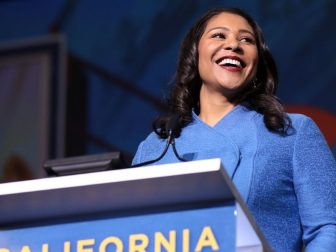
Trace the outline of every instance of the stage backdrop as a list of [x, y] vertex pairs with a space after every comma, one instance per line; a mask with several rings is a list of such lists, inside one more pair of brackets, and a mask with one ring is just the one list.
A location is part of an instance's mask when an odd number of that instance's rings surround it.
[[[323, 131], [334, 153], [336, 153], [336, 76], [334, 55], [336, 35], [332, 28], [336, 21], [336, 1], [271, 1], [265, 0], [225, 1], [216, 0], [212, 1], [192, 0], [177, 1], [165, 0], [156, 1], [126, 0], [111, 1], [107, 0], [95, 1], [90, 0], [74, 1], [59, 0], [51, 1], [34, 0], [32, 1], [1, 1], [0, 6], [0, 41], [13, 41], [42, 36], [52, 32], [58, 32], [66, 37], [69, 53], [75, 57], [78, 65], [84, 72], [85, 77], [78, 84], [78, 90], [85, 87], [86, 101], [85, 106], [79, 106], [73, 115], [85, 114], [85, 153], [105, 152], [114, 148], [133, 155], [139, 143], [151, 130], [151, 121], [164, 110], [160, 103], [174, 74], [180, 43], [184, 35], [193, 22], [208, 9], [220, 6], [236, 6], [244, 9], [256, 19], [264, 31], [266, 40], [278, 64], [280, 82], [279, 95], [290, 112], [304, 113], [313, 117]], [[1, 93], [5, 83], [0, 83]], [[75, 99], [76, 92], [69, 98]]]

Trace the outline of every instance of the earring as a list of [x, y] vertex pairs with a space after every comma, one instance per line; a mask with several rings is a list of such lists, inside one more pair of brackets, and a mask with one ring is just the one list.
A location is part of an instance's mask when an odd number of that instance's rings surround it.
[[253, 87], [254, 89], [257, 88], [258, 84], [258, 81], [256, 77], [254, 80], [253, 78], [252, 84], [253, 82]]

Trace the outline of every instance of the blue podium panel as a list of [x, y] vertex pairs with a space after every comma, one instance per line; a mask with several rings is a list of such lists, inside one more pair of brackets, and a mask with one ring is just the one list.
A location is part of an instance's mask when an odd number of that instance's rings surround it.
[[91, 173], [10, 183], [0, 185], [0, 252], [127, 252], [160, 252], [219, 251], [254, 252], [271, 251], [268, 244], [221, 164], [219, 159], [206, 160], [129, 169]]
[[50, 225], [10, 229], [1, 231], [0, 244], [0, 251], [3, 252], [39, 251], [44, 252], [82, 252], [97, 251], [101, 252], [120, 251], [181, 251], [185, 252], [194, 251], [235, 251], [235, 237], [236, 233], [235, 226], [236, 219], [235, 212], [235, 203], [199, 209], [187, 209], [180, 211], [172, 211], [114, 218], [110, 218], [66, 223], [54, 224]]

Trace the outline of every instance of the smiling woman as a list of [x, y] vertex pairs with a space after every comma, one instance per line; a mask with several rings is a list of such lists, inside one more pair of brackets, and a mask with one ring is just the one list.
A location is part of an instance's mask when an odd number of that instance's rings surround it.
[[275, 251], [300, 251], [304, 247], [309, 251], [333, 251], [336, 245], [336, 164], [332, 154], [318, 127], [309, 117], [299, 114], [287, 114], [276, 96], [278, 83], [276, 65], [263, 37], [261, 29], [251, 17], [239, 9], [216, 9], [210, 11], [195, 23], [186, 36], [181, 46], [175, 82], [168, 102], [172, 114], [160, 117], [153, 122], [154, 130], [140, 145], [133, 161], [136, 166], [215, 158], [221, 158], [221, 161], [269, 242]]
[[235, 98], [239, 92], [252, 83], [252, 79], [255, 78], [257, 69], [258, 53], [253, 29], [243, 17], [233, 14], [224, 12], [212, 18], [208, 23], [198, 45], [198, 52], [199, 56], [198, 65], [199, 72], [202, 83], [200, 91], [200, 112], [199, 117], [206, 123], [213, 126], [226, 114], [235, 106]]

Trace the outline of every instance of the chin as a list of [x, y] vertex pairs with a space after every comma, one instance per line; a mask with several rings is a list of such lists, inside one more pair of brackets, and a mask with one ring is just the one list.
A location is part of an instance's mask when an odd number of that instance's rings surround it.
[[239, 90], [243, 89], [243, 87], [246, 86], [240, 83], [238, 84], [232, 84], [226, 85], [228, 84], [224, 85], [221, 85], [223, 89], [225, 89], [229, 91], [232, 90], [232, 91]]
[[231, 97], [233, 98], [234, 97], [240, 96], [244, 91], [248, 85], [246, 84], [237, 84], [233, 85], [222, 85], [221, 92], [222, 92], [224, 96]]

